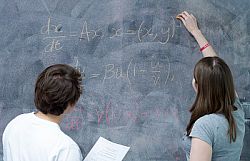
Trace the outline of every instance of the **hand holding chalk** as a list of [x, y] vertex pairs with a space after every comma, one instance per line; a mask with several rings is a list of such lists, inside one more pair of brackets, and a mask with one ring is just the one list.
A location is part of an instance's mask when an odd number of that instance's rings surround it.
[[176, 16], [177, 19], [181, 20], [186, 28], [192, 35], [197, 31], [199, 31], [199, 29], [196, 18], [191, 14], [190, 14], [186, 11], [185, 11], [181, 13]]

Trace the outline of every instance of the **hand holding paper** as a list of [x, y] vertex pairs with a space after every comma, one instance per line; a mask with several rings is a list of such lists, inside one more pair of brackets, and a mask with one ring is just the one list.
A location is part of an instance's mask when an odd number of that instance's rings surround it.
[[122, 161], [126, 154], [130, 148], [130, 147], [125, 146], [111, 142], [101, 137], [100, 137], [94, 146], [88, 154], [84, 160], [85, 161]]

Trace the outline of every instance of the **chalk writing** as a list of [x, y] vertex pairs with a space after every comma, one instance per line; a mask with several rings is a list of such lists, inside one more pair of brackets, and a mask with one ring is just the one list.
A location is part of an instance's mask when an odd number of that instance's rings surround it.
[[80, 117], [70, 117], [66, 119], [66, 121], [65, 126], [66, 130], [78, 130], [82, 128], [82, 118]]
[[49, 17], [46, 25], [42, 26], [41, 30], [41, 34], [50, 35], [52, 34], [50, 33], [58, 33], [63, 32], [62, 29], [62, 25], [60, 24], [55, 25], [51, 24], [51, 17]]
[[154, 31], [152, 27], [148, 27], [144, 21], [141, 22], [137, 29], [136, 28], [132, 29], [124, 29], [121, 27], [111, 27], [111, 33], [105, 33], [104, 27], [100, 28], [99, 26], [98, 28], [90, 26], [87, 21], [83, 21], [82, 25], [79, 31], [67, 31], [65, 26], [63, 30], [63, 26], [61, 23], [57, 23], [53, 22], [51, 17], [49, 17], [45, 25], [41, 27], [41, 33], [44, 37], [43, 39], [47, 45], [45, 45], [44, 52], [55, 52], [61, 50], [63, 46], [64, 41], [68, 40], [72, 40], [73, 38], [77, 38], [81, 41], [88, 43], [95, 39], [110, 38], [110, 39], [127, 37], [127, 36], [131, 37], [132, 36], [136, 37], [139, 43], [144, 42], [157, 42], [163, 45], [167, 44], [170, 39], [174, 37], [177, 25], [174, 18], [172, 16], [167, 25], [163, 26], [160, 30], [155, 30]]
[[[86, 124], [90, 119], [93, 124], [93, 120], [98, 126], [114, 126], [122, 124], [125, 125], [131, 123], [129, 122], [133, 122], [135, 123], [142, 120], [155, 121], [160, 121], [161, 123], [172, 124], [179, 124], [180, 122], [179, 113], [178, 109], [174, 108], [175, 109], [169, 109], [161, 107], [154, 107], [147, 110], [141, 112], [137, 112], [132, 110], [123, 110], [112, 105], [111, 101], [110, 101], [106, 104], [105, 104], [103, 108], [101, 107], [95, 107], [95, 109], [89, 111], [82, 108], [76, 108], [72, 113], [74, 114], [69, 114], [63, 122], [63, 126], [65, 130], [78, 130], [82, 129], [84, 124]], [[123, 122], [118, 122], [121, 121]]]
[[[131, 80], [133, 78], [134, 82], [139, 78], [144, 78], [146, 79], [155, 86], [166, 85], [168, 81], [170, 78], [170, 62], [167, 56], [165, 54], [166, 60], [162, 61], [163, 60], [157, 60], [154, 58], [152, 58], [156, 60], [150, 60], [152, 61], [142, 64], [144, 65], [140, 64], [143, 62], [137, 62], [132, 58], [127, 65], [123, 65], [111, 63], [109, 64], [103, 65], [103, 68], [101, 68], [101, 71], [88, 72], [88, 67], [82, 67], [78, 59], [79, 58], [75, 56], [72, 65], [82, 73], [84, 79], [97, 79], [102, 80], [102, 83], [104, 83], [108, 80], [123, 80], [127, 81], [131, 86], [133, 82]], [[149, 80], [148, 77], [152, 77]]]
[[82, 67], [81, 64], [80, 64], [77, 56], [74, 56], [73, 62], [72, 66], [76, 68], [74, 69], [76, 69], [81, 73], [82, 79], [85, 79], [85, 67]]
[[46, 52], [50, 52], [57, 51], [61, 49], [62, 49], [63, 46], [61, 45], [60, 40], [55, 39], [51, 39], [53, 40], [45, 47], [44, 51]]
[[89, 43], [90, 40], [92, 40], [97, 37], [102, 37], [102, 34], [100, 34], [101, 30], [102, 29], [92, 30], [88, 30], [88, 23], [85, 21], [82, 27], [82, 29], [80, 35], [80, 40], [86, 39]]
[[[115, 79], [122, 79], [127, 80], [131, 85], [131, 77], [141, 77], [142, 75], [146, 75], [144, 76], [151, 74], [152, 81], [151, 82], [156, 86], [162, 84], [166, 84], [169, 77], [170, 67], [169, 62], [164, 63], [166, 64], [161, 63], [158, 61], [152, 61], [148, 64], [150, 65], [146, 65], [145, 68], [141, 67], [135, 62], [133, 62], [133, 58], [128, 65], [127, 67], [117, 65], [113, 64], [109, 64], [105, 65], [104, 69], [104, 73], [103, 84], [106, 80]], [[91, 78], [93, 78], [92, 75]]]
[[78, 130], [82, 129], [83, 125], [84, 114], [84, 110], [83, 107], [79, 106], [77, 108], [76, 106], [70, 114], [66, 114], [65, 119], [64, 119], [62, 124], [66, 131], [67, 130]]

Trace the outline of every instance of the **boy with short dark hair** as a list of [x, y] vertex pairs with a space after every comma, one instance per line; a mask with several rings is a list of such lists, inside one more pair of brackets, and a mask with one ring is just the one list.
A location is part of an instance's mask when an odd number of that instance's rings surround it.
[[74, 107], [82, 93], [82, 89], [81, 84], [82, 80], [81, 73], [71, 66], [63, 64], [56, 64], [45, 69], [38, 77], [35, 87], [35, 97], [34, 102], [39, 112], [35, 112], [19, 115], [8, 124], [3, 134], [3, 149], [4, 161], [82, 161], [83, 159], [78, 145], [68, 136], [61, 131], [59, 126], [64, 114], [69, 113]]

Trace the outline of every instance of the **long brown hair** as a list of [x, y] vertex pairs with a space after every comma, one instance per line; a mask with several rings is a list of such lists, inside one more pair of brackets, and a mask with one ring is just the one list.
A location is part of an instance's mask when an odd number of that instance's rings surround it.
[[188, 135], [189, 135], [196, 120], [205, 115], [214, 113], [223, 114], [228, 121], [229, 125], [228, 133], [230, 137], [230, 143], [236, 140], [236, 125], [232, 113], [234, 109], [235, 96], [235, 92], [232, 74], [228, 66], [221, 58], [217, 57], [205, 57], [199, 61], [196, 65], [194, 69], [194, 77], [197, 87], [197, 93], [196, 98], [190, 110], [191, 114], [191, 117], [186, 129]]

